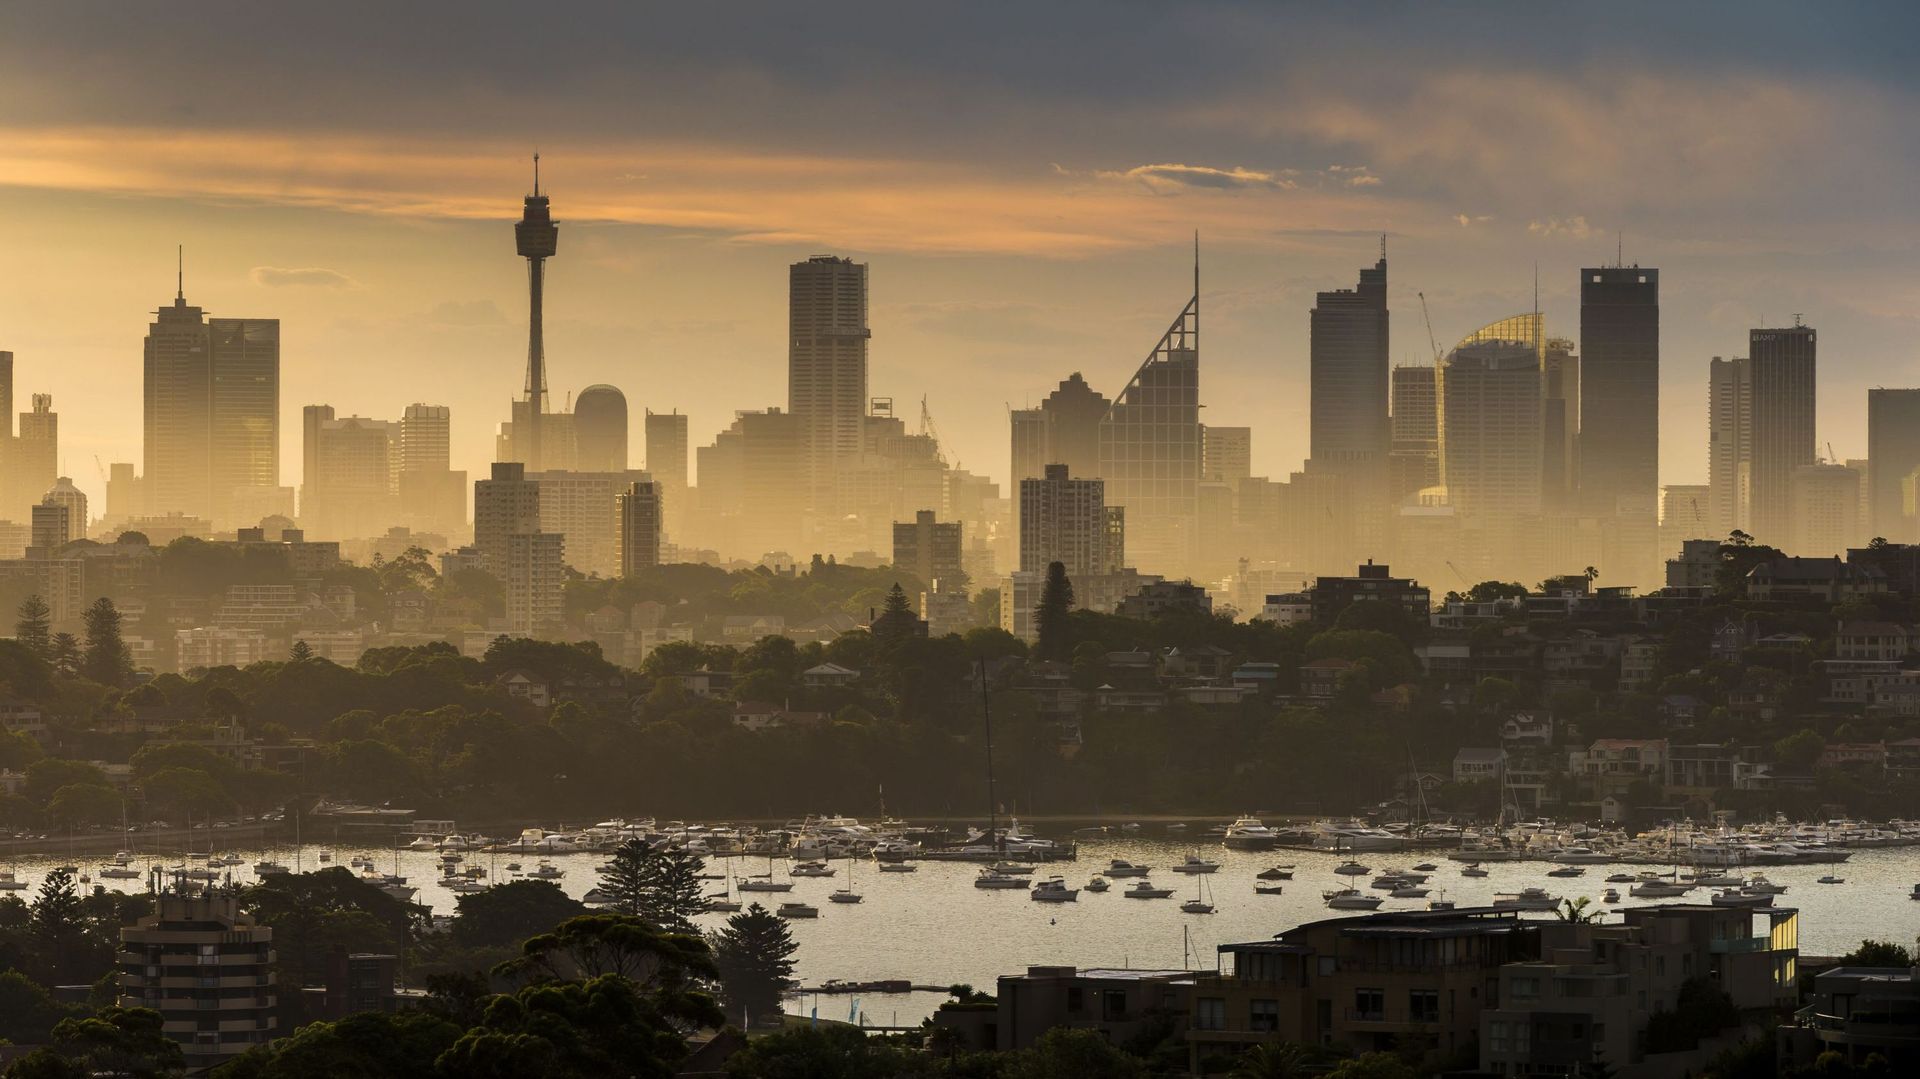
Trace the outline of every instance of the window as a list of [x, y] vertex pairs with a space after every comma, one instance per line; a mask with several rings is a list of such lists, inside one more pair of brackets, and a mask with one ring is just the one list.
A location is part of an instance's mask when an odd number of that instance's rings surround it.
[[1124, 1019], [1128, 1012], [1128, 1006], [1126, 992], [1119, 990], [1107, 990], [1102, 992], [1102, 1004], [1103, 1018], [1110, 1019]]
[[1439, 995], [1437, 990], [1414, 990], [1409, 992], [1409, 1021], [1416, 1023], [1437, 1023], [1439, 1019]]
[[1195, 1030], [1225, 1030], [1225, 1002], [1223, 998], [1196, 998], [1194, 1006], [1192, 1022]]
[[1515, 977], [1510, 982], [1512, 998], [1516, 1000], [1525, 1000], [1536, 999], [1539, 995], [1539, 982], [1537, 978], [1531, 977]]
[[1066, 993], [1066, 1007], [1069, 1012], [1080, 1012], [1084, 1006], [1084, 996], [1083, 989], [1078, 986], [1069, 986]]
[[1354, 1014], [1351, 1018], [1366, 1020], [1377, 1020], [1384, 1017], [1384, 1009], [1385, 995], [1384, 990], [1376, 988], [1360, 988], [1355, 990]]
[[1321, 956], [1318, 961], [1319, 973], [1323, 976], [1328, 976], [1333, 975], [1336, 971], [1336, 959], [1332, 956]]
[[1279, 1005], [1277, 1000], [1269, 999], [1254, 999], [1250, 1004], [1248, 1029], [1257, 1032], [1275, 1032], [1279, 1030]]
[[1509, 1040], [1510, 1026], [1509, 1022], [1502, 1020], [1495, 1020], [1489, 1022], [1489, 1035], [1490, 1051], [1496, 1053], [1503, 1053], [1509, 1050]]

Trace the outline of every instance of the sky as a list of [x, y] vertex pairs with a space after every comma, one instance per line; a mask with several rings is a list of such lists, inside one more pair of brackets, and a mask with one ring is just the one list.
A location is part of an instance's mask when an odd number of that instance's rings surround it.
[[736, 410], [785, 405], [785, 267], [814, 253], [846, 254], [871, 265], [871, 391], [915, 422], [923, 397], [952, 460], [1005, 481], [1008, 408], [1034, 403], [1073, 370], [1116, 394], [1188, 299], [1194, 232], [1201, 243], [1203, 419], [1254, 428], [1254, 471], [1283, 479], [1306, 454], [1308, 313], [1317, 290], [1349, 286], [1387, 243], [1395, 363], [1420, 363], [1480, 325], [1533, 307], [1536, 287], [1552, 333], [1578, 337], [1578, 269], [1624, 260], [1662, 269], [1662, 482], [1704, 481], [1707, 359], [1744, 353], [1747, 328], [1803, 320], [1820, 331], [1819, 437], [1842, 459], [1865, 455], [1865, 388], [1920, 384], [1920, 203], [1911, 192], [1920, 154], [1920, 75], [1909, 60], [1920, 16], [1913, 5], [1068, 3], [752, 3], [713, 5], [67, 3], [0, 7], [1, 348], [16, 352], [16, 401], [50, 391], [61, 416], [62, 469], [98, 498], [96, 462], [140, 460], [140, 342], [154, 308], [172, 301], [176, 245], [184, 245], [186, 297], [215, 316], [282, 319], [282, 478], [297, 485], [301, 405], [393, 419], [413, 400], [453, 406], [456, 466], [480, 473], [525, 374], [526, 278], [511, 237], [537, 148], [561, 237], [546, 285], [549, 381], [556, 404], [594, 382], [618, 385], [628, 397], [638, 466], [642, 410], [689, 412], [694, 444], [709, 442]]

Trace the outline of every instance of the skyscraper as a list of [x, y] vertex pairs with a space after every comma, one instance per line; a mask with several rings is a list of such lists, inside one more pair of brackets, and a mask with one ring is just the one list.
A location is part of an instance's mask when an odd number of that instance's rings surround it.
[[20, 413], [18, 432], [9, 445], [5, 466], [6, 481], [12, 488], [9, 498], [10, 505], [24, 506], [38, 501], [57, 478], [58, 462], [58, 414], [53, 411], [51, 394], [32, 394], [31, 411]]
[[1657, 512], [1659, 411], [1659, 270], [1632, 265], [1581, 269], [1581, 387], [1579, 408], [1581, 496], [1594, 513], [1644, 517], [1650, 526]]
[[5, 425], [0, 431], [0, 445], [13, 436], [14, 353], [10, 351], [0, 350], [0, 425]]
[[919, 582], [931, 589], [937, 581], [941, 592], [965, 592], [966, 578], [963, 568], [963, 524], [957, 521], [939, 522], [933, 509], [916, 511], [914, 522], [893, 522], [893, 564], [896, 570], [912, 573]]
[[185, 303], [182, 275], [173, 304], [158, 310], [144, 343], [144, 478], [149, 509], [161, 513], [177, 512], [209, 518], [218, 528], [240, 523], [232, 519], [237, 492], [279, 487], [278, 430], [280, 335], [278, 319], [205, 318], [203, 310]]
[[591, 472], [624, 472], [628, 466], [628, 406], [623, 393], [612, 385], [596, 384], [583, 389], [574, 404], [573, 419], [576, 446], [574, 468]]
[[1318, 292], [1310, 317], [1310, 471], [1346, 474], [1369, 483], [1383, 479], [1389, 444], [1389, 314], [1387, 304], [1387, 262], [1383, 253], [1372, 269], [1361, 269], [1357, 288]]
[[661, 564], [663, 519], [662, 491], [659, 483], [651, 481], [633, 481], [618, 498], [620, 573], [624, 578]]
[[1572, 510], [1578, 484], [1578, 432], [1580, 397], [1580, 360], [1573, 350], [1573, 342], [1563, 338], [1548, 338], [1542, 353], [1542, 503], [1545, 510], [1558, 513]]
[[689, 482], [689, 453], [688, 416], [676, 412], [658, 413], [648, 410], [645, 420], [645, 470], [670, 493], [685, 489]]
[[1099, 475], [1099, 429], [1111, 408], [1111, 402], [1089, 385], [1079, 371], [1059, 383], [1038, 408], [1012, 411], [1012, 482], [1043, 475], [1046, 464], [1065, 463], [1073, 474], [1090, 477]]
[[[1111, 406], [1099, 429], [1099, 470], [1108, 504], [1124, 508], [1134, 557], [1147, 571], [1164, 574], [1190, 574], [1197, 552], [1202, 440], [1199, 412], [1199, 271], [1196, 251], [1192, 297]], [[1023, 489], [1022, 517], [1026, 506]]]
[[211, 402], [209, 489], [212, 518], [217, 527], [258, 522], [237, 518], [234, 511], [244, 491], [279, 487], [279, 440], [280, 328], [278, 319], [210, 318], [208, 324]]
[[405, 408], [400, 423], [400, 457], [398, 465], [400, 472], [442, 472], [450, 469], [451, 413], [449, 406], [414, 403]]
[[544, 261], [557, 253], [557, 226], [551, 218], [549, 198], [539, 192], [538, 157], [534, 155], [534, 191], [525, 198], [522, 219], [515, 227], [517, 253], [528, 260], [529, 300], [529, 342], [526, 382], [521, 407], [514, 411], [515, 458], [536, 471], [552, 465], [543, 454], [543, 421], [548, 408], [543, 323]]
[[90, 520], [87, 497], [69, 477], [59, 477], [56, 482], [44, 495], [42, 502], [66, 507], [68, 514], [68, 529], [67, 540], [86, 538]]
[[467, 523], [467, 472], [450, 469], [451, 413], [449, 406], [414, 403], [404, 410], [399, 426], [397, 490], [401, 523], [413, 528], [452, 537], [465, 531]]
[[185, 303], [182, 277], [173, 305], [159, 309], [144, 342], [144, 410], [143, 469], [150, 510], [206, 517], [210, 515], [209, 467], [212, 394], [207, 332], [202, 309]]
[[1477, 332], [1444, 357], [1437, 371], [1440, 469], [1453, 508], [1463, 516], [1512, 520], [1541, 513], [1543, 409], [1541, 357], [1543, 349], [1537, 315], [1527, 314], [1498, 322]]
[[1750, 493], [1752, 458], [1752, 388], [1750, 360], [1742, 356], [1728, 359], [1712, 357], [1709, 372], [1709, 443], [1708, 524], [1715, 538], [1724, 538], [1736, 530], [1747, 531], [1750, 527]]
[[1868, 393], [1868, 465], [1870, 493], [1870, 530], [1874, 536], [1901, 543], [1920, 542], [1920, 527], [1916, 527], [1916, 517], [1906, 510], [1903, 483], [1911, 483], [1920, 466], [1920, 389], [1869, 388]]
[[799, 426], [809, 508], [821, 513], [832, 513], [836, 474], [842, 461], [859, 455], [863, 447], [868, 385], [868, 266], [846, 258], [823, 255], [790, 266], [788, 408]]
[[1437, 367], [1424, 365], [1403, 366], [1392, 368], [1389, 458], [1388, 467], [1389, 497], [1397, 501], [1439, 483], [1438, 452]]
[[510, 534], [506, 539], [502, 579], [505, 595], [505, 611], [509, 632], [517, 636], [550, 639], [558, 638], [564, 631], [563, 599], [565, 576], [564, 537], [556, 533], [527, 532]]
[[378, 536], [399, 518], [395, 465], [399, 452], [398, 424], [356, 416], [334, 418], [332, 406], [307, 406], [303, 411], [303, 436], [309, 440], [303, 448], [304, 466], [311, 471], [303, 477], [300, 518], [303, 529], [317, 539], [354, 539]]
[[1816, 332], [1809, 326], [1750, 330], [1749, 360], [1751, 376], [1752, 447], [1751, 452], [1751, 532], [1759, 542], [1782, 547], [1793, 542], [1792, 511], [1792, 486], [1794, 470], [1816, 462], [1815, 404], [1816, 388]]

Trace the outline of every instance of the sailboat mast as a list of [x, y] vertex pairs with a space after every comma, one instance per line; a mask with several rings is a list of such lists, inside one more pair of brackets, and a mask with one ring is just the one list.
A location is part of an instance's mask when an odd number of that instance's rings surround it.
[[1004, 840], [997, 832], [997, 802], [994, 773], [990, 697], [984, 656], [977, 661], [981, 690], [984, 724], [986, 773], [989, 801], [989, 838], [995, 847], [1004, 851]]

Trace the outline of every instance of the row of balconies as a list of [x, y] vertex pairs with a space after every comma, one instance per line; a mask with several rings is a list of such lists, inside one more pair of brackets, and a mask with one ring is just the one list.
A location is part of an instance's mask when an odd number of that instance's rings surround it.
[[134, 991], [146, 989], [170, 990], [175, 989], [209, 989], [244, 988], [276, 984], [276, 976], [272, 972], [245, 974], [225, 973], [216, 977], [176, 976], [153, 976], [141, 973], [123, 972], [119, 984], [125, 990]]

